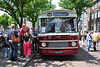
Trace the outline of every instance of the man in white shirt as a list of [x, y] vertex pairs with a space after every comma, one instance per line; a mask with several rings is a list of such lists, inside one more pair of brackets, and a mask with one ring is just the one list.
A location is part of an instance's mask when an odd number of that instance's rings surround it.
[[88, 46], [88, 52], [90, 52], [90, 48], [92, 44], [93, 38], [92, 32], [90, 31], [87, 36], [88, 44], [87, 42]]

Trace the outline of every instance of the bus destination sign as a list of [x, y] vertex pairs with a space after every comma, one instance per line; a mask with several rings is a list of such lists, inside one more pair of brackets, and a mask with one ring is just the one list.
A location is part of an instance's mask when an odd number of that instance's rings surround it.
[[66, 12], [57, 12], [52, 14], [54, 15], [52, 16], [66, 16], [70, 15]]

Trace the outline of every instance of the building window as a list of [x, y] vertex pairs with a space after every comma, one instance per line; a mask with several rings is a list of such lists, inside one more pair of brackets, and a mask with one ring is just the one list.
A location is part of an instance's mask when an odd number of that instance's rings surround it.
[[90, 21], [90, 17], [89, 16], [88, 21]]
[[96, 30], [96, 23], [94, 23], [94, 30]]
[[95, 12], [95, 18], [97, 18], [97, 12]]
[[100, 22], [98, 22], [97, 25], [97, 31], [99, 31], [100, 33]]
[[92, 11], [94, 8], [94, 4], [92, 7]]
[[85, 24], [84, 28], [85, 32], [87, 30], [87, 26]]
[[98, 11], [98, 17], [100, 17], [100, 11]]
[[85, 20], [85, 23], [87, 23], [87, 17]]
[[92, 19], [94, 19], [94, 14], [92, 14]]
[[94, 29], [92, 25], [91, 29], [92, 27], [92, 31]]
[[87, 9], [84, 15], [86, 16], [87, 14]]
[[100, 0], [99, 0], [98, 5], [99, 7], [100, 5]]
[[95, 4], [95, 8], [97, 8], [97, 1]]
[[87, 13], [90, 13], [90, 9], [89, 7], [89, 12]]
[[85, 27], [86, 29], [86, 24]]

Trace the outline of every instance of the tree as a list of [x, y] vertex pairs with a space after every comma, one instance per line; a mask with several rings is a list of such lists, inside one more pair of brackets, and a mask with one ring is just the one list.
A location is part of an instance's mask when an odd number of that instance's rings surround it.
[[17, 23], [14, 18], [10, 17], [8, 20], [8, 26], [12, 25], [10, 24], [15, 24], [16, 27], [17, 25]]
[[29, 3], [25, 5], [25, 11], [27, 19], [33, 23], [34, 26], [35, 24], [36, 23], [38, 19], [38, 14], [39, 16], [40, 12], [52, 9], [56, 8], [55, 7], [55, 5], [51, 4], [51, 0], [36, 0], [32, 1]]
[[6, 14], [2, 14], [4, 15], [0, 16], [0, 24], [4, 26], [2, 27], [7, 27], [8, 26], [8, 22], [9, 16]]
[[[24, 5], [30, 2], [31, 1], [33, 0], [0, 0], [0, 10], [1, 10], [7, 13], [17, 21], [17, 25], [18, 23], [21, 28], [23, 21], [24, 14], [23, 16], [23, 11]], [[19, 22], [19, 16], [21, 18], [21, 22]]]
[[[42, 11], [52, 9], [50, 8], [54, 8], [55, 7], [51, 4], [51, 0], [0, 0], [0, 10], [1, 10], [7, 13], [13, 18], [16, 20], [17, 24], [19, 24], [20, 28], [21, 27], [23, 22], [23, 18], [27, 17], [29, 21], [30, 20], [32, 23], [33, 21], [33, 26], [37, 20], [38, 16], [40, 12], [40, 9]], [[20, 23], [19, 18], [21, 18], [21, 22]]]
[[91, 7], [92, 7], [93, 3], [93, 0], [60, 0], [61, 2], [60, 1], [59, 6], [65, 9], [68, 9], [75, 10], [77, 15], [77, 30], [78, 28], [78, 24], [80, 20], [80, 18], [83, 12], [85, 12], [86, 9], [84, 8]]

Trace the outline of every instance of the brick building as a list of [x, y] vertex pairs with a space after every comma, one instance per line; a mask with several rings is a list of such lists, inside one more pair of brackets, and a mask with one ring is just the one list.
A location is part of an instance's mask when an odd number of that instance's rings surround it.
[[100, 32], [100, 0], [94, 0], [94, 5], [93, 6], [86, 9], [86, 12], [83, 13], [83, 24], [82, 27], [83, 25], [82, 30], [86, 31], [95, 30], [96, 30]]
[[[87, 7], [85, 14], [86, 12], [86, 16], [84, 13], [83, 16], [84, 16], [83, 21], [84, 19], [83, 24], [84, 28], [86, 28], [86, 31], [95, 30], [100, 31], [100, 0], [94, 0], [94, 5], [92, 7], [88, 8]], [[87, 21], [87, 22], [86, 23], [86, 21]], [[87, 24], [84, 24], [85, 23]]]

